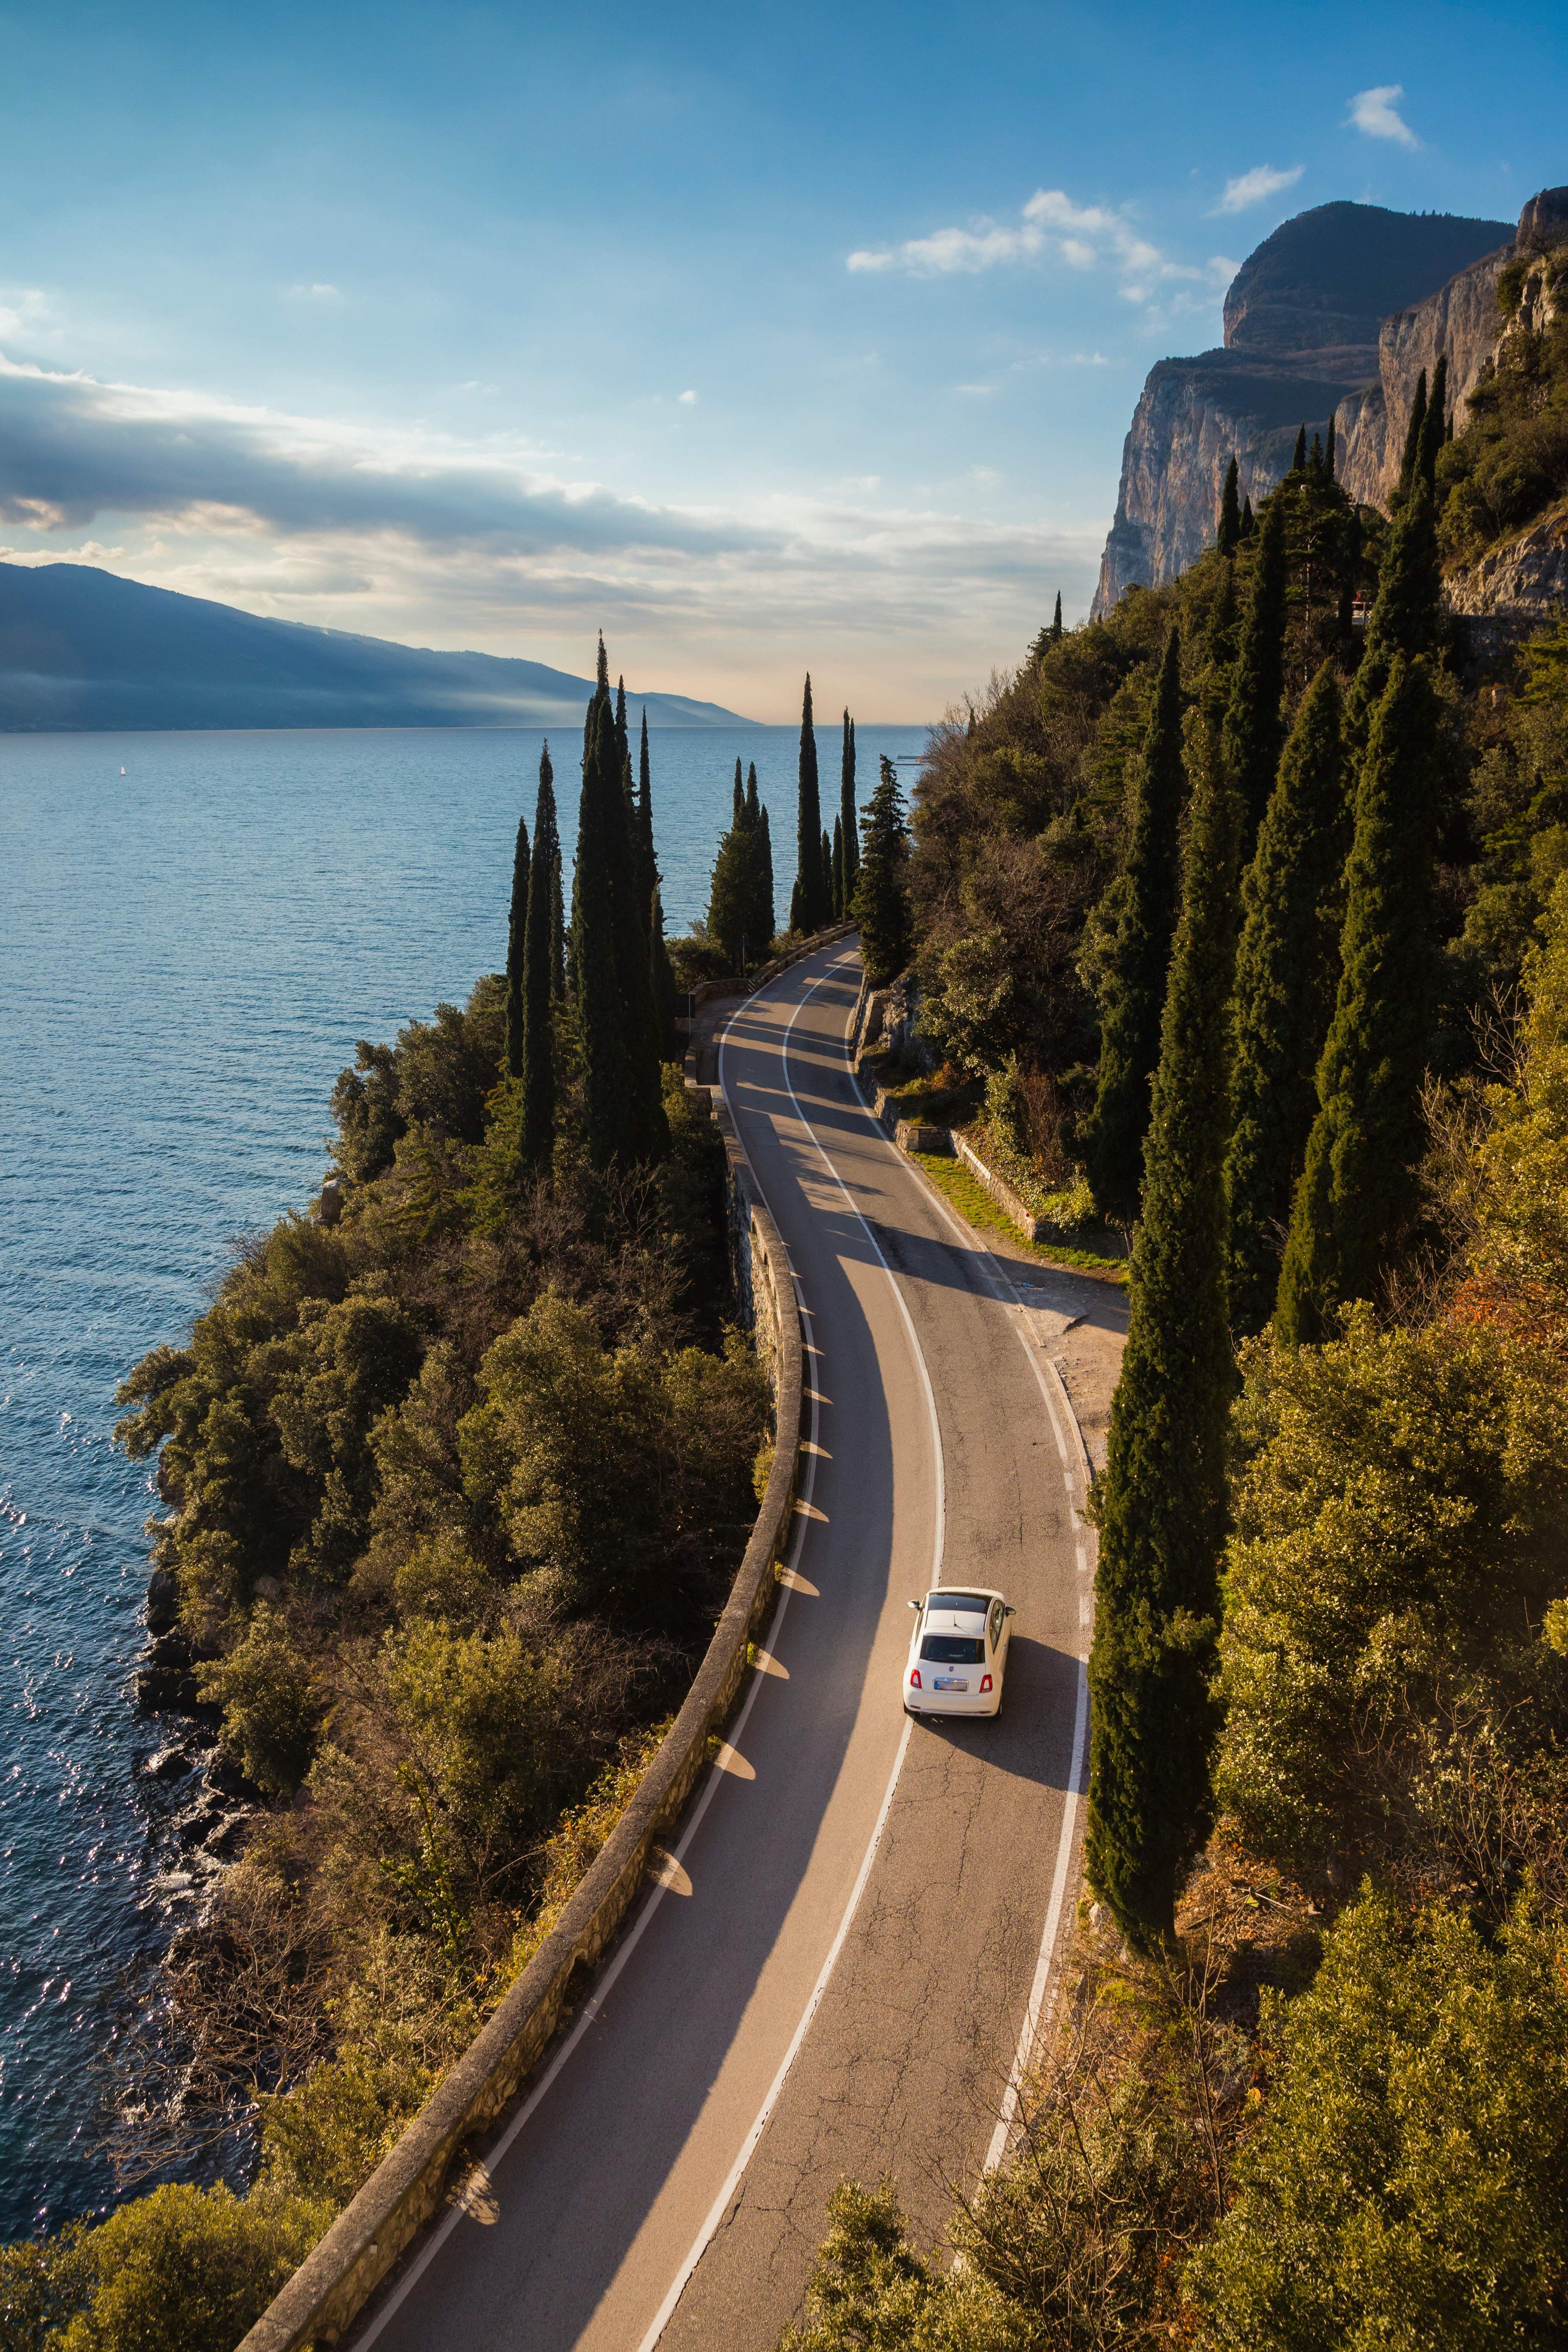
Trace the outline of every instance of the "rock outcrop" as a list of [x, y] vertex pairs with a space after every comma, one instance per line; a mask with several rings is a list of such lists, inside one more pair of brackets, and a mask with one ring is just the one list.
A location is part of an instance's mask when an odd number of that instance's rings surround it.
[[1159, 585], [1178, 575], [1212, 540], [1225, 470], [1235, 454], [1244, 493], [1258, 500], [1286, 471], [1299, 424], [1359, 433], [1357, 465], [1382, 477], [1396, 411], [1384, 383], [1384, 335], [1402, 319], [1410, 320], [1391, 366], [1425, 343], [1435, 324], [1421, 315], [1428, 296], [1452, 293], [1453, 330], [1479, 348], [1489, 299], [1493, 348], [1498, 335], [1494, 279], [1512, 235], [1507, 222], [1393, 213], [1374, 206], [1336, 202], [1287, 221], [1247, 258], [1225, 299], [1225, 347], [1193, 359], [1163, 361], [1150, 373], [1126, 442], [1118, 505], [1091, 612], [1103, 614], [1132, 582]]
[[1378, 380], [1342, 401], [1336, 411], [1337, 474], [1347, 492], [1359, 502], [1386, 508], [1390, 492], [1397, 486], [1403, 450], [1416, 385], [1423, 370], [1430, 382], [1439, 354], [1447, 352], [1449, 400], [1459, 409], [1498, 350], [1503, 326], [1497, 301], [1497, 279], [1513, 247], [1508, 244], [1476, 261], [1419, 303], [1384, 320], [1378, 340]]

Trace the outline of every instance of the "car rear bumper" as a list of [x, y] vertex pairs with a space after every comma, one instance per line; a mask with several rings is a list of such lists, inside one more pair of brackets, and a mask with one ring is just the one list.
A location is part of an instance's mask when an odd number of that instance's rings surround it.
[[913, 1717], [994, 1717], [999, 1710], [1002, 1695], [998, 1693], [983, 1696], [964, 1695], [928, 1695], [918, 1704], [905, 1697], [905, 1712]]

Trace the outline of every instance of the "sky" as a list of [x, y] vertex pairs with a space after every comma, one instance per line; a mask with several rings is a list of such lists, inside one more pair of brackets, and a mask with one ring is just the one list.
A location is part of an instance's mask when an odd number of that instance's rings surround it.
[[1069, 622], [1088, 610], [1136, 394], [1155, 359], [1216, 344], [1224, 289], [1238, 262], [1289, 214], [1336, 198], [1511, 219], [1536, 188], [1568, 182], [1568, 9], [1534, 5], [1242, 6], [839, 5], [402, 6], [397, 0], [97, 7], [38, 1], [0, 11], [0, 547], [5, 561], [75, 560], [285, 619], [590, 670], [598, 628], [627, 679], [786, 721], [810, 667], [819, 705], [884, 721], [931, 719], [1019, 658], [1060, 590]]

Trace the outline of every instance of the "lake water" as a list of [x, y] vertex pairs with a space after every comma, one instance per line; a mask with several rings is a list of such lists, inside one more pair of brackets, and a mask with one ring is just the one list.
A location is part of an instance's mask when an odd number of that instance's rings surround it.
[[[183, 1339], [236, 1236], [308, 1202], [321, 1180], [330, 1087], [360, 1037], [386, 1038], [503, 961], [513, 835], [520, 809], [531, 817], [541, 734], [524, 730], [0, 737], [0, 1595], [9, 1669], [0, 1776], [0, 2240], [28, 2234], [111, 2201], [100, 2105], [128, 1974], [156, 1960], [170, 1923], [157, 1793], [137, 1772], [158, 1744], [158, 1727], [132, 1712], [130, 1669], [141, 1645], [151, 1479], [110, 1446], [115, 1384], [153, 1343]], [[754, 761], [773, 821], [780, 916], [789, 907], [798, 730], [658, 730], [651, 739], [656, 825], [669, 931], [680, 931], [704, 904], [713, 848], [728, 819], [734, 754]], [[858, 742], [862, 805], [881, 754], [918, 753], [923, 728], [865, 729]], [[573, 744], [558, 740], [556, 779], [564, 830], [574, 826]], [[819, 734], [823, 803], [830, 821], [837, 801], [837, 736]]]

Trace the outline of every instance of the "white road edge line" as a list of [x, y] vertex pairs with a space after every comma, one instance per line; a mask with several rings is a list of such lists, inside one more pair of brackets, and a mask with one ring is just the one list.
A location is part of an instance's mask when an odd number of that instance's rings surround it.
[[[911, 1736], [912, 1722], [908, 1716], [868, 1844], [835, 1937], [784, 2056], [725, 2181], [637, 2352], [653, 2352], [681, 2296], [730, 2208], [773, 2112], [841, 1954], [876, 1859]], [[780, 1057], [785, 1085], [798, 1118], [867, 1238], [886, 1276], [901, 1315], [924, 1391], [931, 1429], [936, 1480], [935, 1536], [931, 1583], [940, 1583], [945, 1533], [945, 1483], [940, 1427], [931, 1381], [906, 1302], [869, 1226], [828, 1158], [796, 1095], [789, 1073], [789, 1042], [800, 1013], [837, 968], [831, 967], [807, 988], [786, 1024]], [[720, 1091], [724, 1094], [723, 1058], [731, 1022], [726, 1022], [718, 1055]]]
[[[1005, 2156], [1050, 1989], [1083, 1778], [1089, 1706], [1086, 1663], [1079, 1660], [1073, 1745], [1049, 1903], [1030, 1994], [997, 2120], [983, 2168], [983, 2176], [995, 2170]], [[1066, 1475], [1068, 1455], [1051, 1382], [1059, 1391], [1068, 1423], [1076, 1440], [1087, 1486], [1092, 1474], [1087, 1446], [1060, 1375], [1031, 1342], [1022, 1319], [1028, 1307], [994, 1253], [980, 1244], [1000, 1304], [1003, 1290], [1009, 1294], [1021, 1318], [1013, 1324], [1038, 1381]], [[967, 1249], [979, 1238], [963, 1225], [934, 1183], [928, 1183], [929, 1193], [940, 1213]], [[900, 1151], [863, 1098], [856, 1073], [851, 1072], [857, 1105], [889, 1150]], [[1081, 1538], [1075, 1546], [1080, 1570], [1089, 1566]], [[1066, 1480], [1070, 1502], [1071, 1479]]]

